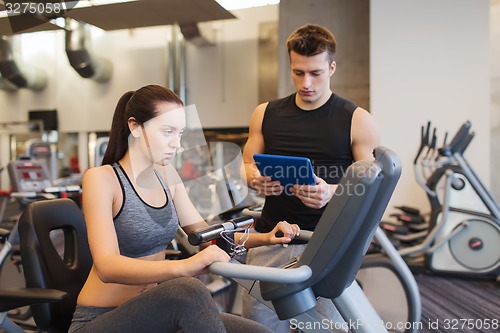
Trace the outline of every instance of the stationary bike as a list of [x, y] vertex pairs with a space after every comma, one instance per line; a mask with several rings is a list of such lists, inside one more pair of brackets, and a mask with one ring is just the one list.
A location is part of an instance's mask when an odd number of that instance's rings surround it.
[[[418, 184], [426, 191], [431, 207], [429, 215], [425, 217], [427, 226], [425, 230], [406, 234], [401, 236], [384, 229], [392, 237], [403, 241], [418, 240], [411, 245], [400, 247], [399, 252], [414, 271], [427, 271], [458, 276], [481, 277], [495, 277], [499, 282], [500, 266], [500, 208], [498, 203], [476, 174], [463, 155], [475, 135], [471, 130], [471, 123], [467, 121], [460, 128], [448, 145], [445, 138], [442, 148], [436, 148], [436, 129], [434, 128], [431, 135], [431, 122], [421, 128], [421, 144], [414, 161], [415, 176]], [[397, 217], [413, 215], [404, 212]]]
[[[4, 194], [9, 199], [15, 200], [19, 206], [19, 212], [22, 212], [31, 202], [42, 200], [50, 200], [65, 197], [69, 197], [79, 204], [79, 199], [81, 188], [79, 185], [60, 186], [54, 186], [50, 180], [48, 172], [44, 164], [36, 160], [16, 160], [9, 162], [7, 168], [11, 182], [12, 191]], [[13, 224], [9, 229], [0, 228], [0, 275], [1, 287], [5, 288], [5, 281], [9, 287], [14, 287], [24, 286], [24, 279], [22, 269], [22, 262], [19, 250], [18, 216], [11, 217]], [[9, 311], [8, 317], [17, 322], [26, 323], [31, 317], [31, 313], [27, 307], [21, 308]], [[52, 236], [55, 245], [58, 245], [57, 250], [63, 240], [58, 232], [54, 232]], [[7, 206], [7, 201], [3, 204]], [[3, 205], [2, 209], [6, 209]]]
[[[405, 262], [399, 254], [391, 241], [379, 226], [373, 236], [379, 250], [378, 252], [366, 255], [356, 276], [356, 280], [379, 315], [384, 322], [389, 333], [417, 333], [420, 328], [420, 324], [422, 308], [419, 289], [416, 280]], [[263, 205], [255, 205], [242, 210], [243, 216], [249, 216], [255, 219], [260, 219]], [[311, 232], [301, 231], [301, 239], [308, 240]], [[399, 323], [406, 323], [406, 326], [398, 326]], [[212, 236], [211, 232], [208, 236]]]

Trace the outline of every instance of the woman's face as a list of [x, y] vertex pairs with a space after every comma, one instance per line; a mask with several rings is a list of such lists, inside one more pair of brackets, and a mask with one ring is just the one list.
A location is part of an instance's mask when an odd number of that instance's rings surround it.
[[152, 163], [162, 165], [169, 164], [175, 155], [176, 151], [180, 146], [180, 142], [184, 129], [186, 125], [185, 112], [183, 107], [174, 103], [161, 102], [157, 107], [158, 116], [144, 123], [142, 127], [143, 134], [147, 150]]

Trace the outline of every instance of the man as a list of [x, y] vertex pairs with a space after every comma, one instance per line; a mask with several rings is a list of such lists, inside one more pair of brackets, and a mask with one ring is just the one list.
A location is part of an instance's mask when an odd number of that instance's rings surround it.
[[[336, 47], [336, 42], [333, 34], [325, 28], [317, 25], [308, 24], [299, 28], [290, 35], [286, 43], [289, 55], [291, 76], [295, 86], [296, 92], [284, 98], [262, 104], [256, 107], [250, 121], [249, 137], [244, 149], [243, 156], [248, 184], [260, 194], [267, 196], [261, 218], [257, 223], [255, 229], [259, 232], [269, 232], [280, 220], [298, 224], [301, 229], [314, 230], [326, 206], [336, 190], [338, 182], [349, 165], [358, 160], [373, 160], [373, 149], [379, 145], [379, 135], [377, 127], [370, 113], [332, 92], [330, 88], [330, 77], [335, 73], [336, 65], [334, 58]], [[289, 192], [279, 182], [260, 175], [252, 156], [257, 153], [307, 157], [311, 159], [316, 180], [316, 185], [294, 185]], [[270, 266], [280, 266], [303, 252], [305, 244], [292, 244], [288, 247], [276, 246], [266, 246], [250, 250], [247, 256], [247, 264]], [[291, 331], [287, 321], [279, 321], [275, 313], [248, 295], [243, 296], [243, 316], [261, 322], [278, 333]], [[331, 300], [319, 299], [316, 309], [332, 320], [342, 320]]]

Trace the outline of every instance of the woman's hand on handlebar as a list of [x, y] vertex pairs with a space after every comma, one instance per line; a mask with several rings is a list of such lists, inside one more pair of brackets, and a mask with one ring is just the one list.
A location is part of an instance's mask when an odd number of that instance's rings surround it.
[[199, 274], [203, 274], [208, 273], [208, 266], [215, 262], [229, 262], [230, 256], [223, 250], [219, 247], [215, 245], [210, 245], [199, 252], [193, 256], [187, 259], [188, 261], [192, 261], [193, 267], [197, 271], [193, 275]]
[[273, 230], [269, 232], [269, 244], [286, 244], [290, 242], [297, 236], [300, 234], [300, 227], [296, 224], [291, 224], [285, 221], [280, 221], [274, 228]]

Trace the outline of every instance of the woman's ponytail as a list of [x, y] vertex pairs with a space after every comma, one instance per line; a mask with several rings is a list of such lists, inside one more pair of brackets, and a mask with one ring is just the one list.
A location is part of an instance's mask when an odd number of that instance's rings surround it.
[[130, 133], [128, 125], [127, 105], [130, 99], [133, 95], [135, 91], [129, 91], [121, 97], [116, 106], [113, 118], [109, 137], [110, 137], [102, 162], [102, 166], [108, 164], [112, 165], [120, 160], [126, 152], [128, 147], [128, 137]]

